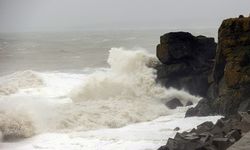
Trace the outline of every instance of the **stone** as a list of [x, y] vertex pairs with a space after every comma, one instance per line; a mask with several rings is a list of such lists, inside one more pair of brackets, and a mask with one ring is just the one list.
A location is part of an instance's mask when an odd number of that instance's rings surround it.
[[243, 120], [250, 124], [250, 114], [249, 114], [246, 112], [241, 112], [240, 114], [242, 118], [242, 120]]
[[243, 15], [239, 15], [239, 18], [244, 18], [244, 16]]
[[206, 116], [211, 115], [213, 114], [213, 110], [211, 106], [210, 105], [210, 101], [209, 103], [208, 99], [204, 99], [206, 98], [202, 99], [201, 99], [196, 106], [197, 107], [193, 107], [189, 109], [188, 109], [185, 115], [185, 117], [198, 116]]
[[166, 146], [161, 146], [161, 147], [156, 150], [171, 150]]
[[177, 107], [183, 106], [183, 105], [179, 99], [175, 98], [171, 100], [167, 102], [166, 101], [166, 106], [171, 109], [175, 109]]
[[179, 145], [178, 144], [178, 143], [175, 139], [169, 138], [167, 144], [166, 144], [169, 149], [172, 150], [177, 149]]
[[204, 143], [209, 142], [210, 138], [213, 137], [213, 134], [212, 134], [208, 132], [204, 132], [200, 134], [199, 134], [201, 138], [200, 139], [201, 142]]
[[188, 101], [185, 106], [189, 106], [194, 104], [193, 103], [192, 101]]
[[194, 95], [205, 96], [209, 85], [208, 82], [208, 75], [212, 72], [213, 64], [214, 64], [213, 60], [215, 56], [216, 44], [213, 38], [209, 38], [204, 36], [198, 36], [196, 37], [191, 34], [187, 32], [171, 32], [164, 35], [160, 37], [160, 43], [157, 47], [156, 53], [158, 58], [162, 63], [155, 66], [156, 71], [157, 69], [157, 77], [156, 81], [166, 87], [173, 87], [179, 89], [184, 89]]
[[238, 111], [241, 112], [248, 112], [250, 109], [250, 99], [249, 99], [242, 101], [239, 106]]
[[231, 145], [233, 144], [228, 140], [230, 139], [227, 138], [214, 138], [212, 142], [218, 150], [225, 150]]
[[231, 139], [232, 138], [236, 140], [234, 141], [238, 141], [241, 137], [241, 131], [238, 129], [234, 129], [232, 130], [228, 133], [227, 134], [225, 137]]
[[175, 131], [179, 131], [180, 129], [181, 128], [177, 127], [173, 130]]
[[[200, 62], [209, 59], [213, 59], [215, 55], [215, 51], [216, 45], [213, 38], [208, 38], [204, 36], [198, 36], [196, 37], [191, 34], [187, 32], [171, 32], [162, 36], [161, 35], [160, 43], [157, 47], [157, 56], [161, 62], [165, 64], [169, 64], [177, 62], [181, 60], [186, 60], [187, 63], [191, 63], [194, 61]], [[199, 57], [205, 58], [201, 61]]]
[[[236, 125], [238, 124], [242, 124], [244, 120], [241, 120], [241, 117], [237, 116], [232, 116], [219, 119], [216, 124], [213, 124], [213, 122], [208, 121], [201, 124], [197, 126], [197, 129], [194, 129], [189, 132], [177, 133], [176, 134], [173, 139], [169, 139], [166, 145], [161, 147], [161, 150], [225, 150], [236, 142], [241, 139], [241, 128], [237, 129]], [[246, 131], [247, 132], [250, 130]]]
[[196, 131], [197, 133], [201, 133], [206, 132], [212, 129], [214, 125], [213, 122], [209, 121], [205, 122], [197, 126], [197, 130]]

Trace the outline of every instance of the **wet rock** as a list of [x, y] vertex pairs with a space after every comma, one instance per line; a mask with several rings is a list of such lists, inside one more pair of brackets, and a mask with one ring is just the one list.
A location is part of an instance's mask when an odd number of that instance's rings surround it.
[[197, 126], [196, 132], [199, 133], [203, 133], [210, 130], [214, 127], [214, 124], [210, 121], [206, 121], [208, 122], [205, 122]]
[[229, 141], [229, 138], [214, 138], [212, 142], [218, 150], [225, 150], [231, 145], [233, 144]]
[[212, 59], [214, 59], [215, 54], [216, 44], [213, 38], [209, 38], [204, 36], [198, 36], [196, 37], [189, 33], [185, 32], [172, 32], [161, 36], [160, 43], [157, 47], [157, 58], [163, 63], [156, 66], [157, 74], [157, 82], [161, 83], [164, 86], [169, 87], [173, 87], [179, 89], [184, 89], [195, 95], [205, 96], [208, 88], [208, 76], [212, 71], [213, 63]]
[[192, 101], [188, 101], [185, 106], [189, 106], [194, 104], [193, 103]]
[[244, 18], [244, 16], [243, 15], [239, 15], [239, 18]]
[[238, 109], [239, 112], [248, 112], [250, 109], [250, 100], [248, 99], [240, 103], [240, 105]]
[[[162, 36], [161, 35], [160, 43], [157, 47], [157, 56], [162, 63], [166, 64], [170, 64], [184, 60], [185, 60], [185, 62], [193, 64], [195, 62], [200, 62], [204, 61], [208, 59], [213, 59], [215, 55], [215, 51], [216, 45], [213, 38], [208, 38], [204, 36], [198, 36], [196, 37], [191, 34], [187, 32], [171, 32]], [[200, 64], [195, 64], [198, 65]]]
[[[246, 125], [243, 119], [238, 115], [234, 115], [236, 116], [232, 116], [229, 118], [223, 118], [219, 119], [214, 125], [213, 123], [208, 121], [198, 125], [196, 129], [193, 129], [189, 132], [177, 133], [174, 138], [170, 139], [169, 140], [166, 145], [158, 149], [163, 150], [225, 150], [235, 143], [236, 142], [241, 139], [242, 135], [242, 124]], [[250, 129], [243, 131], [246, 132], [250, 131]], [[250, 126], [250, 123], [248, 123], [248, 126]]]
[[175, 131], [179, 131], [180, 129], [181, 128], [177, 127], [173, 130]]
[[230, 139], [235, 139], [235, 141], [238, 141], [241, 137], [241, 130], [237, 129], [233, 129], [228, 133], [226, 134], [228, 135], [224, 136]]
[[167, 102], [166, 101], [166, 106], [171, 109], [175, 109], [177, 107], [183, 106], [183, 105], [179, 99], [175, 98], [171, 100]]
[[185, 115], [185, 117], [198, 116], [206, 116], [211, 115], [213, 114], [213, 110], [209, 101], [210, 100], [203, 98], [205, 99], [201, 99], [196, 106], [197, 107], [193, 107], [189, 109], [188, 109]]

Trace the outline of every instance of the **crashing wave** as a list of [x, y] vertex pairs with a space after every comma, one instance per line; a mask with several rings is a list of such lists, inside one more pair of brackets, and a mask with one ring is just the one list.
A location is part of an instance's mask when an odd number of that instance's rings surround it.
[[[151, 120], [163, 115], [167, 115], [174, 112], [167, 109], [165, 102], [176, 97], [184, 104], [189, 101], [197, 102], [199, 98], [193, 96], [183, 91], [172, 89], [166, 89], [155, 83], [156, 76], [155, 71], [151, 66], [155, 62], [155, 58], [143, 50], [131, 51], [120, 48], [112, 48], [109, 53], [108, 62], [111, 68], [104, 70], [102, 69], [84, 77], [83, 81], [77, 80], [83, 84], [74, 88], [69, 96], [73, 100], [66, 103], [60, 103], [66, 97], [54, 97], [53, 104], [47, 99], [51, 97], [45, 95], [40, 100], [31, 98], [24, 97], [20, 100], [13, 99], [9, 99], [10, 102], [4, 100], [0, 105], [0, 130], [5, 137], [7, 136], [27, 137], [37, 133], [52, 131], [54, 132], [59, 131], [86, 130], [104, 128], [114, 128], [124, 126], [133, 123], [147, 121]], [[26, 73], [20, 73], [9, 76], [9, 82], [4, 83], [10, 87], [16, 87], [13, 89], [27, 88], [39, 86], [43, 84], [42, 80], [35, 72], [26, 71]], [[60, 85], [67, 85], [67, 78], [64, 79]], [[12, 108], [18, 106], [19, 110], [12, 111]], [[12, 130], [13, 128], [18, 130]]]
[[34, 135], [35, 131], [34, 126], [32, 121], [29, 117], [28, 115], [14, 112], [0, 112], [0, 132], [3, 140], [11, 140], [19, 138], [26, 138], [31, 136]]
[[7, 95], [16, 93], [20, 89], [33, 88], [38, 87], [43, 85], [43, 83], [42, 79], [37, 73], [33, 71], [28, 70], [26, 71], [22, 71], [14, 73], [10, 75], [6, 76], [0, 78], [0, 95]]

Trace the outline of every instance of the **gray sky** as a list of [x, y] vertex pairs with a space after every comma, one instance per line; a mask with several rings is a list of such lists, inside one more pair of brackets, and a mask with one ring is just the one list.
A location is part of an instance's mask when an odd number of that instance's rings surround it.
[[61, 30], [73, 30], [96, 29], [105, 29], [128, 28], [136, 29], [137, 28], [181, 28], [185, 27], [189, 28], [198, 27], [217, 27], [224, 18], [232, 17], [236, 17], [240, 14], [249, 15], [250, 11], [250, 0], [0, 0], [0, 32], [19, 31], [32, 31]]

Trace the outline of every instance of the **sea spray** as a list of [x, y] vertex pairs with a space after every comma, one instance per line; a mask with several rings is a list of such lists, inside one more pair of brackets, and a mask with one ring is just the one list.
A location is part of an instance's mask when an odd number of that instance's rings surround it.
[[38, 73], [35, 72], [30, 70], [26, 70], [28, 71], [22, 71], [14, 73], [10, 75], [6, 76], [0, 78], [0, 96], [3, 95], [7, 95], [16, 93], [20, 89], [30, 88], [34, 88], [39, 87], [43, 85], [43, 81], [42, 81], [41, 77], [39, 77]]
[[[8, 128], [12, 128], [13, 124], [11, 120], [15, 121], [15, 118], [25, 118], [26, 122], [17, 123], [21, 126], [12, 136], [24, 137], [43, 132], [68, 132], [104, 128], [114, 128], [124, 126], [128, 124], [152, 120], [160, 116], [172, 113], [165, 105], [165, 102], [175, 97], [179, 98], [184, 104], [189, 101], [197, 102], [199, 98], [191, 95], [185, 92], [174, 89], [166, 89], [155, 83], [156, 74], [153, 68], [148, 67], [155, 59], [154, 57], [143, 50], [129, 51], [122, 48], [112, 48], [110, 51], [108, 61], [110, 68], [105, 69], [101, 69], [89, 74], [85, 74], [83, 78], [76, 77], [71, 75], [67, 79], [64, 74], [63, 80], [59, 80], [62, 76], [53, 72], [53, 78], [58, 77], [58, 80], [48, 80], [49, 74], [37, 73], [41, 79], [43, 85], [27, 87], [32, 88], [37, 92], [43, 92], [42, 88], [48, 89], [54, 91], [55, 96], [51, 96], [53, 92], [36, 95], [30, 91], [24, 94], [17, 91], [15, 95], [0, 96], [1, 105], [0, 110], [2, 115], [0, 120], [6, 119], [6, 113], [11, 112], [10, 121], [5, 121], [5, 124], [0, 124], [0, 129], [3, 135]], [[77, 82], [82, 82], [82, 85], [74, 87], [72, 91], [68, 94], [69, 89], [72, 88], [68, 83], [72, 81]], [[60, 81], [60, 86], [53, 86], [55, 81]], [[12, 111], [15, 106], [19, 106], [19, 109]], [[31, 131], [25, 130], [30, 126]], [[62, 96], [63, 90], [65, 94]], [[22, 117], [18, 117], [21, 113]], [[21, 88], [27, 88], [22, 86]], [[55, 91], [60, 90], [60, 92]]]

